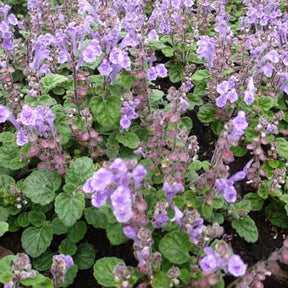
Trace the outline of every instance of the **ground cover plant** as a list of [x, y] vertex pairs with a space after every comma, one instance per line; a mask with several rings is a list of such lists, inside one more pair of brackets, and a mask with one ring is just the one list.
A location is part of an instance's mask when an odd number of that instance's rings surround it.
[[239, 287], [287, 287], [288, 241], [285, 237], [288, 227], [288, 187], [287, 183], [288, 151], [288, 3], [284, 0], [158, 0], [42, 0], [16, 1], [0, 2], [0, 143], [0, 282], [5, 288], [24, 287], [136, 287], [140, 288], [193, 287]]

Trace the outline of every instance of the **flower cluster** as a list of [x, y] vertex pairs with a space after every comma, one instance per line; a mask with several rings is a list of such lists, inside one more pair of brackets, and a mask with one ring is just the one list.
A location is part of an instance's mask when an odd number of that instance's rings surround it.
[[92, 205], [97, 208], [104, 205], [108, 199], [115, 216], [118, 222], [127, 223], [133, 216], [133, 205], [136, 197], [135, 193], [135, 189], [140, 187], [141, 182], [144, 180], [147, 173], [144, 167], [140, 165], [133, 167], [132, 163], [128, 163], [117, 157], [107, 170], [107, 168], [101, 168], [95, 172], [93, 176], [87, 180], [83, 187], [83, 191], [86, 193], [92, 194]]
[[55, 134], [54, 124], [55, 116], [50, 108], [48, 107], [37, 106], [33, 108], [25, 104], [22, 109], [18, 116], [17, 121], [14, 117], [10, 110], [4, 106], [0, 105], [0, 123], [6, 122], [8, 120], [14, 125], [17, 130], [16, 142], [18, 146], [23, 146], [29, 142], [29, 137], [34, 135], [42, 137], [47, 137], [50, 132], [54, 138]]
[[215, 39], [213, 37], [205, 36], [199, 36], [200, 39], [197, 44], [198, 44], [198, 46], [197, 53], [199, 58], [204, 59], [207, 61], [207, 66], [210, 70], [213, 66], [213, 59], [215, 55], [216, 43]]
[[12, 280], [4, 285], [4, 288], [11, 288], [16, 287], [20, 284], [20, 280], [30, 278], [35, 278], [36, 276], [36, 271], [31, 269], [32, 268], [29, 257], [26, 254], [22, 253], [18, 253], [15, 260], [13, 260], [12, 265], [12, 270], [13, 276]]
[[54, 255], [52, 260], [53, 262], [51, 267], [51, 271], [53, 278], [54, 287], [59, 287], [64, 281], [64, 280], [66, 273], [70, 267], [74, 265], [74, 263], [72, 257], [68, 255], [58, 254], [60, 255]]
[[13, 34], [10, 28], [10, 25], [14, 26], [18, 25], [18, 21], [14, 14], [8, 14], [11, 9], [10, 5], [5, 5], [0, 8], [0, 26], [2, 41], [2, 48], [9, 51], [13, 49], [14, 47], [13, 38]]
[[226, 242], [220, 240], [216, 245], [214, 250], [210, 247], [204, 248], [205, 256], [199, 263], [200, 266], [203, 272], [208, 272], [212, 273], [218, 270], [222, 269], [225, 273], [229, 273], [236, 277], [243, 276], [246, 272], [247, 266], [242, 260], [239, 255], [235, 254], [230, 256], [230, 249]]
[[148, 68], [146, 73], [148, 80], [153, 81], [157, 79], [158, 77], [163, 78], [167, 77], [167, 70], [164, 64], [158, 64], [154, 67], [150, 67]]
[[216, 100], [216, 105], [221, 108], [225, 106], [228, 100], [232, 103], [236, 102], [238, 100], [238, 96], [237, 92], [235, 88], [235, 82], [236, 80], [234, 76], [231, 76], [229, 80], [228, 81], [224, 81], [218, 85], [217, 86], [217, 91], [220, 95]]
[[227, 179], [217, 179], [215, 183], [215, 189], [216, 195], [223, 195], [225, 200], [228, 202], [235, 202], [237, 198], [237, 193], [234, 184], [236, 181], [240, 181], [244, 179], [247, 175], [249, 169], [253, 161], [253, 159], [252, 159], [244, 166], [243, 170], [236, 173], [234, 175]]
[[138, 117], [138, 115], [135, 110], [138, 105], [139, 105], [140, 101], [139, 99], [135, 99], [132, 101], [123, 101], [122, 104], [121, 112], [122, 116], [121, 115], [120, 123], [121, 129], [128, 131], [130, 126], [131, 126], [131, 120], [139, 118]]

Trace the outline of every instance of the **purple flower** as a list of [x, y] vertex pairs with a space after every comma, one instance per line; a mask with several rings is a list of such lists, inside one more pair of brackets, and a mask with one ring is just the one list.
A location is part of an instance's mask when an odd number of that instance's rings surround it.
[[164, 64], [157, 64], [155, 67], [157, 74], [159, 77], [163, 78], [167, 77], [167, 70]]
[[225, 81], [221, 82], [221, 83], [217, 85], [217, 89], [216, 89], [219, 94], [224, 94], [228, 92], [229, 88], [228, 81]]
[[156, 229], [158, 229], [166, 225], [169, 219], [168, 215], [167, 217], [167, 212], [165, 213], [156, 213], [158, 214], [154, 215], [153, 220], [153, 227]]
[[73, 258], [69, 255], [60, 254], [58, 255], [54, 255], [52, 259], [53, 263], [62, 261], [65, 266], [64, 270], [65, 272], [63, 273], [66, 273], [69, 268], [74, 265]]
[[101, 55], [102, 53], [101, 48], [98, 41], [94, 39], [90, 41], [90, 42], [82, 52], [83, 60], [88, 63], [92, 63], [96, 61], [96, 57]]
[[123, 115], [120, 120], [120, 125], [122, 129], [127, 130], [128, 130], [131, 125], [131, 120], [126, 116], [128, 115]]
[[278, 52], [276, 50], [272, 50], [266, 54], [262, 59], [261, 62], [264, 61], [268, 60], [272, 62], [273, 63], [277, 63], [281, 60], [280, 59]]
[[239, 277], [245, 275], [247, 267], [247, 266], [242, 260], [239, 255], [234, 254], [229, 258], [228, 265], [228, 269], [229, 273], [236, 277]]
[[181, 183], [177, 183], [173, 185], [171, 185], [165, 182], [163, 186], [163, 189], [166, 195], [167, 201], [170, 203], [176, 195], [178, 192], [182, 192], [184, 189], [183, 185]]
[[235, 202], [237, 198], [237, 194], [236, 190], [234, 186], [227, 186], [224, 190], [224, 195], [223, 193], [224, 198], [227, 202], [231, 203]]
[[105, 76], [109, 76], [112, 71], [112, 67], [107, 59], [103, 59], [99, 67], [98, 68], [99, 71], [101, 75]]
[[129, 188], [123, 186], [119, 186], [112, 194], [110, 198], [111, 200], [111, 205], [113, 209], [113, 212], [118, 222], [122, 223], [126, 223], [127, 222], [132, 218], [133, 214], [132, 207], [131, 192]]
[[213, 66], [213, 59], [215, 55], [215, 51], [216, 43], [214, 38], [213, 37], [205, 36], [200, 36], [200, 40], [197, 43], [199, 47], [198, 47], [197, 51], [198, 57], [206, 60], [207, 62], [207, 66], [210, 70]]
[[212, 272], [217, 269], [217, 260], [214, 254], [209, 254], [200, 260], [199, 264], [201, 268], [204, 272]]
[[146, 72], [146, 73], [148, 80], [153, 81], [157, 79], [157, 72], [155, 68], [156, 67], [149, 67]]
[[243, 111], [239, 111], [236, 117], [232, 120], [233, 126], [236, 130], [240, 130], [241, 131], [245, 130], [248, 126], [248, 122], [246, 120], [245, 112]]
[[194, 1], [190, 0], [183, 0], [183, 3], [186, 8], [189, 8], [193, 6], [194, 5]]
[[27, 131], [23, 129], [20, 129], [17, 133], [16, 139], [16, 143], [18, 146], [22, 146], [26, 145], [29, 141], [29, 138], [27, 134]]
[[183, 216], [183, 212], [174, 204], [171, 205], [171, 206], [173, 209], [175, 214], [173, 218], [169, 220], [172, 222], [176, 221], [175, 222], [180, 226], [181, 226], [181, 220]]
[[109, 196], [111, 191], [106, 189], [105, 189], [101, 191], [97, 191], [92, 195], [91, 200], [92, 205], [97, 208], [102, 206], [105, 205], [106, 202]]
[[244, 94], [244, 101], [247, 105], [251, 105], [254, 102], [255, 98], [254, 96], [256, 89], [254, 85], [253, 77], [250, 77], [249, 80], [247, 88]]
[[9, 109], [2, 105], [0, 105], [0, 123], [3, 123], [7, 121], [11, 114], [11, 111], [10, 113]]
[[132, 177], [134, 181], [134, 184], [136, 188], [140, 186], [140, 184], [145, 178], [147, 174], [147, 172], [145, 168], [143, 167], [145, 166], [143, 166], [139, 164], [140, 165], [138, 165], [133, 169], [132, 173]]
[[103, 168], [101, 168], [95, 172], [91, 180], [90, 181], [91, 178], [89, 178], [86, 182], [83, 187], [84, 192], [87, 193], [92, 193], [96, 191], [101, 191], [103, 190], [109, 185], [113, 182], [113, 175], [110, 170]]
[[36, 112], [33, 108], [25, 104], [24, 106], [23, 104], [22, 110], [19, 116], [19, 120], [23, 125], [30, 126], [34, 126], [36, 121], [37, 116], [35, 112]]

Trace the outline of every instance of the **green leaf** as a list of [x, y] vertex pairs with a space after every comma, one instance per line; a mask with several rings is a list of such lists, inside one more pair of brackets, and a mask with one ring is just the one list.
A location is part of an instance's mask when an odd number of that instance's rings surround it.
[[91, 99], [90, 103], [90, 107], [93, 115], [93, 119], [103, 126], [103, 127], [108, 128], [112, 131], [113, 127], [117, 126], [120, 120], [121, 114], [121, 100], [120, 96], [110, 96], [105, 100], [100, 97], [95, 97]]
[[22, 212], [22, 214], [21, 212], [17, 218], [17, 222], [19, 226], [20, 225], [22, 227], [27, 227], [30, 223], [28, 219], [28, 213], [26, 212]]
[[165, 273], [161, 271], [157, 273], [156, 273], [152, 281], [151, 286], [154, 288], [159, 288], [170, 287], [170, 281], [166, 273]]
[[280, 157], [282, 157], [286, 159], [287, 161], [288, 159], [288, 141], [287, 141], [283, 138], [278, 138], [277, 137], [276, 142], [278, 142], [278, 146], [276, 147], [276, 151]]
[[74, 280], [77, 275], [78, 271], [78, 266], [76, 265], [72, 265], [74, 266], [71, 266], [68, 270], [65, 275], [65, 279], [63, 283], [62, 282], [61, 287], [69, 287], [72, 283], [73, 285]]
[[239, 219], [233, 219], [232, 222], [232, 227], [235, 229], [239, 236], [243, 237], [247, 242], [253, 243], [257, 241], [258, 239], [258, 231], [256, 226], [254, 220], [247, 215]]
[[206, 105], [201, 106], [198, 113], [197, 114], [198, 119], [203, 123], [210, 123], [215, 121], [215, 118], [214, 118], [216, 114], [216, 107], [213, 105], [209, 103], [204, 104]]
[[30, 227], [24, 230], [21, 239], [22, 246], [26, 253], [31, 256], [33, 257], [37, 257], [39, 256], [46, 251], [46, 249], [50, 246], [53, 236], [53, 231], [51, 227], [49, 226], [44, 226], [42, 227]]
[[209, 81], [210, 77], [210, 73], [208, 69], [203, 70], [199, 70], [199, 69], [192, 75], [191, 79], [193, 83], [197, 85], [199, 83], [203, 83], [203, 81], [206, 85]]
[[34, 226], [38, 227], [42, 226], [45, 222], [46, 221], [46, 217], [44, 213], [37, 211], [30, 211], [28, 215], [28, 221]]
[[68, 238], [64, 238], [59, 246], [59, 253], [66, 255], [74, 255], [76, 253], [77, 249], [76, 243], [72, 241]]
[[116, 135], [116, 140], [117, 138], [118, 142], [122, 144], [122, 145], [131, 149], [136, 149], [138, 146], [138, 142], [139, 144], [140, 140], [137, 135], [133, 132], [123, 132], [125, 133]]
[[184, 70], [181, 64], [175, 64], [169, 68], [168, 72], [169, 78], [172, 83], [176, 83], [180, 81], [184, 78]]
[[278, 202], [273, 202], [268, 205], [265, 211], [266, 215], [268, 219], [273, 225], [281, 228], [286, 229], [288, 228], [288, 217], [284, 207], [284, 203], [279, 202], [277, 201]]
[[68, 230], [68, 228], [58, 217], [53, 219], [52, 224], [51, 226], [53, 230], [53, 234], [59, 235], [64, 234], [66, 234]]
[[165, 46], [167, 47], [164, 47], [161, 49], [162, 53], [166, 56], [164, 57], [173, 57], [174, 53], [174, 48], [173, 48], [169, 46]]
[[258, 103], [261, 109], [261, 111], [270, 111], [273, 106], [274, 106], [274, 102], [272, 97], [264, 96], [262, 96], [262, 97], [258, 99]]
[[54, 200], [55, 196], [55, 192], [60, 188], [61, 182], [61, 178], [57, 172], [53, 170], [36, 170], [25, 179], [23, 185], [23, 191], [24, 195], [30, 198], [32, 202], [37, 203], [44, 206], [44, 205], [48, 204]]
[[257, 193], [259, 196], [260, 197], [263, 199], [267, 199], [269, 194], [269, 190], [265, 187], [260, 187], [257, 192]]
[[66, 76], [61, 75], [57, 74], [49, 74], [41, 78], [41, 84], [45, 92], [48, 92], [53, 89], [69, 80]]
[[114, 273], [115, 266], [119, 263], [123, 263], [125, 262], [121, 259], [114, 257], [106, 257], [100, 259], [96, 261], [95, 265], [93, 267], [94, 272], [93, 274], [95, 278], [99, 284], [104, 286], [106, 287], [118, 287], [116, 286], [115, 286]]
[[201, 106], [203, 103], [203, 99], [202, 101], [201, 96], [200, 96], [195, 93], [191, 93], [193, 94], [188, 94], [188, 98], [189, 104], [187, 109], [190, 110], [194, 110], [194, 107], [197, 106]]
[[3, 221], [0, 221], [0, 237], [2, 237], [9, 229], [9, 224]]
[[23, 279], [20, 281], [22, 285], [31, 287], [32, 286], [34, 288], [54, 288], [52, 280], [47, 277], [43, 276], [43, 275], [36, 271], [36, 276], [35, 278], [31, 278]]
[[112, 245], [119, 245], [125, 242], [127, 239], [124, 234], [123, 232], [123, 228], [122, 224], [118, 223], [114, 223], [116, 224], [109, 224], [106, 229], [107, 235], [107, 236], [109, 240]]
[[[6, 272], [5, 272], [1, 274], [0, 275], [0, 283], [5, 283], [5, 284], [10, 282], [13, 277], [13, 273], [9, 271], [8, 271]], [[1, 287], [3, 287], [2, 285]]]
[[84, 270], [89, 268], [94, 264], [95, 260], [95, 256], [96, 252], [94, 246], [88, 243], [82, 243], [78, 248], [76, 253], [73, 258], [74, 258], [74, 261], [77, 265], [80, 270]]
[[11, 143], [15, 143], [15, 134], [10, 132], [3, 132], [1, 133], [0, 134], [0, 142], [2, 142], [4, 144], [9, 143], [7, 144]]
[[93, 207], [88, 207], [90, 208], [85, 208], [84, 213], [87, 223], [93, 226], [94, 228], [99, 229], [105, 229], [108, 223], [107, 217], [105, 213], [100, 210], [102, 209], [97, 209]]
[[159, 244], [159, 249], [160, 251], [171, 263], [180, 265], [188, 261], [190, 257], [189, 252], [191, 248], [191, 243], [190, 243], [188, 234], [180, 232], [174, 231], [172, 231], [164, 236], [160, 241]]
[[70, 240], [75, 243], [79, 242], [82, 238], [83, 239], [87, 231], [87, 227], [85, 222], [83, 221], [78, 221], [72, 226], [68, 229], [68, 231], [67, 235]]
[[65, 176], [65, 180], [66, 184], [68, 184], [73, 185], [70, 187], [74, 187], [74, 190], [79, 187], [83, 185], [88, 178], [91, 177], [94, 171], [94, 165], [92, 159], [87, 157], [81, 157], [83, 158], [79, 158], [74, 162], [69, 167]]
[[52, 258], [54, 254], [50, 251], [46, 251], [38, 257], [34, 258], [33, 261], [33, 268], [38, 270], [39, 271], [46, 271], [50, 269], [52, 264]]
[[[11, 261], [15, 260], [17, 256], [13, 255], [9, 255], [4, 257], [0, 260], [0, 278], [2, 274], [6, 275], [7, 272], [12, 272], [12, 270]], [[10, 282], [8, 281], [6, 282], [5, 283], [6, 283]], [[1, 282], [3, 283], [4, 282], [0, 281]]]
[[180, 274], [179, 278], [184, 285], [185, 283], [185, 285], [190, 283], [191, 278], [190, 271], [186, 269], [182, 269], [180, 270]]
[[75, 224], [75, 223], [82, 215], [82, 213], [85, 207], [85, 199], [84, 195], [79, 193], [74, 195], [70, 193], [61, 193], [56, 197], [55, 202], [55, 210], [59, 218], [65, 225], [69, 227]]
[[1, 166], [5, 168], [8, 168], [12, 170], [17, 170], [22, 168], [26, 166], [27, 165], [27, 161], [22, 161], [20, 158], [20, 150], [18, 146], [17, 147], [14, 143], [12, 144], [8, 144], [4, 146], [0, 147], [0, 152]]
[[179, 122], [179, 128], [181, 129], [182, 127], [186, 127], [187, 131], [188, 135], [189, 134], [193, 126], [193, 124], [191, 118], [187, 117], [182, 117]]
[[260, 211], [262, 208], [264, 203], [263, 199], [262, 199], [255, 193], [247, 193], [249, 194], [245, 194], [244, 197], [245, 200], [249, 200], [251, 204], [251, 211]]

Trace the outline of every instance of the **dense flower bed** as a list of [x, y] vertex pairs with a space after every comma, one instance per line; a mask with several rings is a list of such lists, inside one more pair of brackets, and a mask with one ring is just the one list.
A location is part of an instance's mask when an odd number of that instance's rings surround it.
[[[287, 164], [288, 156], [288, 51], [288, 6], [285, 0], [194, 0], [72, 0], [66, 1], [28, 0], [25, 15], [16, 12], [22, 8], [12, 1], [10, 6], [0, 1], [0, 80], [0, 242], [10, 235], [21, 235], [21, 248], [0, 260], [0, 282], [6, 287], [72, 287], [80, 274], [90, 270], [100, 287], [144, 288], [189, 287], [256, 287], [263, 287], [266, 276], [283, 275], [283, 267], [288, 264], [288, 247], [287, 240], [266, 259], [257, 259], [256, 263], [245, 263], [245, 251], [233, 252], [233, 239], [226, 233], [227, 226], [248, 243], [257, 243], [260, 233], [252, 215], [259, 210], [276, 229], [288, 230]], [[125, 263], [125, 257], [98, 256], [97, 241], [90, 241], [87, 235], [92, 229], [100, 229], [113, 247], [127, 242], [134, 255], [132, 263]]]

